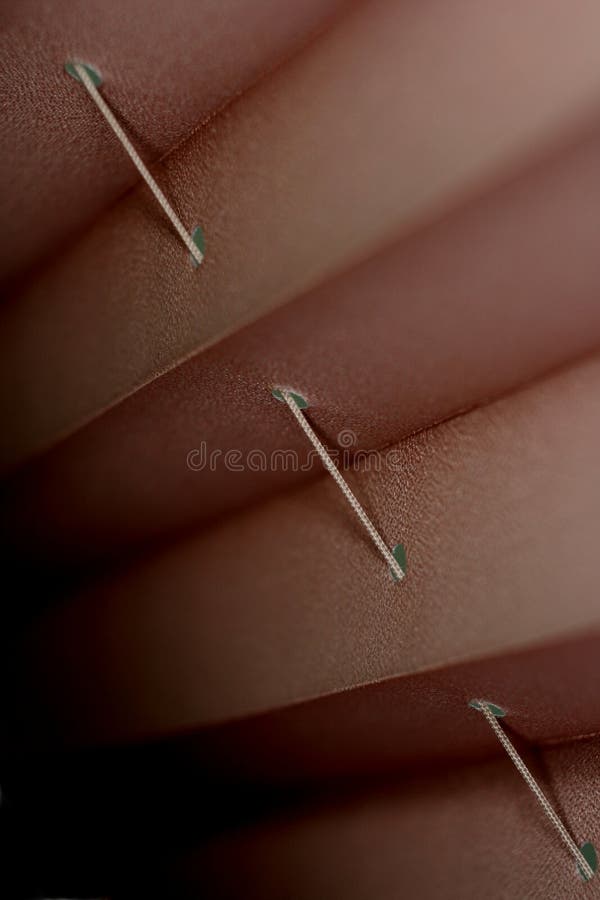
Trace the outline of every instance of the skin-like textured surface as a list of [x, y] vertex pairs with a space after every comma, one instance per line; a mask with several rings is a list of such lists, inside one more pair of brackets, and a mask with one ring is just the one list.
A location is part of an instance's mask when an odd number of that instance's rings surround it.
[[200, 122], [287, 56], [318, 29], [351, 4], [342, 0], [296, 0], [283, 11], [276, 0], [169, 0], [167, 8], [162, 0], [132, 0], [107, 4], [106, 0], [55, 0], [44, 4], [31, 0], [2, 4], [0, 91], [3, 98], [1, 142], [3, 150], [0, 280], [60, 250], [138, 180], [138, 174], [84, 92], [64, 72], [64, 62], [73, 58], [93, 63], [103, 76], [102, 93], [148, 161], [154, 161], [187, 137]]
[[[414, 897], [423, 900], [480, 900], [513, 900], [518, 897], [533, 900], [571, 900], [596, 893], [594, 882], [584, 885], [578, 877], [575, 864], [507, 758], [492, 763], [405, 782], [389, 783], [385, 788], [289, 816], [281, 816], [259, 828], [243, 830], [182, 855], [169, 873], [171, 897], [192, 898], [204, 892], [220, 900], [239, 898], [311, 900], [316, 897], [342, 897], [346, 900], [395, 900], [399, 897]], [[579, 841], [592, 840], [598, 847], [600, 804], [598, 792], [589, 788], [597, 777], [600, 748], [595, 740], [528, 754], [528, 760]]]
[[22, 665], [40, 665], [42, 690], [55, 695], [71, 720], [91, 727], [111, 710], [130, 736], [221, 721], [384, 678], [547, 640], [600, 624], [597, 596], [597, 524], [600, 514], [599, 436], [600, 358], [594, 357], [503, 400], [432, 429], [391, 448], [379, 471], [351, 472], [349, 479], [389, 545], [402, 541], [408, 549], [409, 576], [399, 586], [350, 514], [329, 476], [230, 518], [111, 578], [40, 619]]
[[[204, 226], [208, 259], [197, 272], [144, 189], [138, 189], [100, 219], [75, 246], [41, 272], [3, 310], [0, 323], [1, 418], [12, 422], [4, 462], [13, 463], [47, 446], [200, 349], [370, 253], [531, 156], [591, 114], [600, 99], [600, 71], [595, 36], [600, 25], [600, 10], [594, 0], [581, 0], [577, 17], [563, 0], [494, 4], [463, 0], [400, 4], [387, 0], [361, 4], [275, 74], [267, 78], [177, 148], [154, 172], [185, 222]], [[329, 166], [338, 157], [344, 165]]]
[[[12, 850], [6, 864], [14, 866], [19, 831], [27, 835], [27, 851], [21, 850], [22, 872], [36, 883], [69, 886], [69, 895], [129, 897], [300, 897], [421, 896], [439, 898], [526, 897], [565, 898], [594, 895], [594, 887], [575, 880], [573, 862], [498, 743], [490, 744], [490, 730], [474, 710], [455, 719], [456, 732], [473, 726], [494, 762], [472, 757], [437, 762], [435, 767], [407, 770], [393, 766], [380, 777], [330, 778], [319, 787], [304, 780], [271, 789], [259, 781], [253, 794], [235, 777], [227, 786], [190, 754], [137, 746], [62, 755], [34, 752], [2, 765], [12, 776], [8, 801], [20, 800], [8, 819], [0, 818], [4, 846]], [[505, 725], [533, 773], [576, 840], [598, 842], [599, 797], [594, 784], [600, 762], [598, 737], [540, 747], [523, 740], [505, 721]], [[62, 811], [62, 828], [49, 830], [45, 822]], [[435, 740], [437, 711], [431, 708], [431, 738]], [[244, 768], [246, 749], [242, 744], [237, 759]]]
[[[326, 900], [576, 898], [599, 890], [576, 879], [575, 866], [469, 699], [483, 696], [507, 708], [507, 728], [574, 837], [600, 845], [597, 540], [600, 517], [600, 262], [599, 8], [595, 0], [491, 3], [474, 0], [301, 0], [285, 8], [271, 0], [75, 1], [40, 4], [25, 0], [2, 10], [3, 158], [0, 269], [10, 294], [0, 313], [1, 469], [23, 466], [2, 483], [3, 580], [12, 593], [4, 608], [0, 761], [0, 895], [22, 900], [34, 896], [188, 897]], [[269, 396], [273, 384], [287, 384], [310, 397], [309, 417], [327, 442], [387, 451], [347, 475], [389, 546], [401, 540], [408, 549], [408, 578], [398, 586], [323, 471], [231, 471], [222, 453], [307, 447], [287, 410]], [[207, 262], [197, 271], [84, 92], [61, 69], [73, 54], [95, 63], [105, 76], [102, 90], [187, 226], [202, 224], [207, 237]], [[203, 441], [222, 455], [213, 471], [188, 469], [186, 456]]]
[[[534, 744], [563, 742], [600, 732], [600, 710], [597, 700], [597, 656], [600, 643], [600, 628], [594, 632], [484, 658], [444, 665], [347, 688], [310, 699], [219, 722], [197, 724], [174, 732], [145, 732], [139, 718], [135, 736], [139, 757], [147, 756], [157, 770], [175, 771], [191, 780], [198, 771], [209, 777], [214, 788], [227, 792], [232, 783], [255, 789], [281, 787], [299, 782], [323, 786], [328, 780], [383, 775], [478, 759], [495, 750], [495, 739], [483, 720], [467, 704], [472, 698], [492, 698], [507, 712], [509, 729], [520, 738]], [[96, 747], [109, 747], [132, 737], [132, 711], [127, 699], [107, 705], [102, 700], [102, 692], [122, 693], [122, 686], [102, 676], [78, 694], [77, 706], [66, 707], [55, 677], [48, 674], [49, 664], [31, 657], [8, 673], [19, 701], [9, 715], [5, 707], [3, 753], [17, 756]]]
[[[13, 480], [10, 500], [5, 499], [5, 546], [56, 565], [101, 558], [234, 510], [320, 472], [320, 463], [303, 472], [267, 463], [260, 472], [247, 465], [249, 451], [259, 450], [258, 467], [279, 448], [292, 449], [306, 459], [307, 442], [286, 411], [270, 397], [272, 384], [295, 385], [310, 399], [309, 417], [331, 448], [337, 448], [342, 431], [354, 449], [380, 448], [490, 398], [600, 345], [600, 259], [597, 246], [600, 229], [600, 135], [595, 131], [533, 169], [245, 329], [152, 383], [25, 469]], [[225, 453], [238, 450], [243, 466], [226, 466]]]

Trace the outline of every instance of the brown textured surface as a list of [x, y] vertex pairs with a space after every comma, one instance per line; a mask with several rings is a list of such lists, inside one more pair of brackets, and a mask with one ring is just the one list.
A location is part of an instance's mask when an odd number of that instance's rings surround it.
[[[495, 750], [495, 739], [482, 718], [467, 705], [472, 698], [485, 698], [501, 705], [507, 713], [509, 728], [519, 739], [538, 744], [562, 742], [600, 732], [600, 702], [597, 696], [597, 659], [600, 646], [600, 626], [594, 632], [486, 658], [419, 671], [364, 684], [241, 718], [188, 728], [179, 734], [154, 734], [148, 747], [156, 747], [157, 768], [187, 772], [189, 778], [201, 770], [225, 790], [233, 783], [261, 789], [299, 783], [323, 785], [328, 780], [376, 776], [452, 764], [469, 758], [475, 761]], [[12, 739], [4, 741], [3, 751], [36, 753], [112, 744], [127, 734], [131, 710], [99, 706], [93, 724], [86, 712], [64, 714], [53, 696], [47, 707], [40, 685], [48, 677], [43, 667], [30, 660], [10, 673], [19, 702], [4, 730]], [[80, 693], [82, 705], [99, 702], [88, 689]]]
[[401, 539], [408, 548], [409, 576], [401, 585], [394, 584], [386, 567], [346, 509], [334, 484], [325, 475], [312, 485], [284, 495], [200, 533], [79, 597], [43, 619], [28, 652], [44, 674], [39, 683], [50, 698], [59, 696], [67, 720], [82, 730], [100, 728], [110, 710], [128, 735], [196, 725], [271, 708], [377, 679], [501, 651], [597, 625], [600, 619], [597, 594], [597, 524], [600, 514], [599, 433], [600, 359], [595, 357], [510, 397], [421, 434], [394, 448], [393, 470], [352, 473], [349, 479], [390, 545]]
[[[487, 764], [389, 784], [385, 788], [295, 815], [283, 816], [259, 828], [245, 829], [180, 856], [169, 877], [170, 897], [192, 898], [203, 892], [214, 898], [240, 898], [307, 900], [324, 897], [351, 900], [397, 900], [398, 896], [427, 900], [569, 900], [598, 895], [595, 881], [584, 885], [577, 875], [575, 864], [508, 759], [503, 758]], [[578, 841], [590, 840], [600, 846], [600, 794], [595, 787], [600, 763], [600, 748], [597, 741], [588, 741], [527, 754], [528, 761]]]
[[[435, 768], [406, 771], [394, 765], [379, 777], [329, 778], [319, 785], [304, 781], [273, 786], [259, 780], [249, 792], [232, 767], [229, 783], [214, 777], [214, 762], [204, 766], [201, 756], [187, 758], [170, 745], [105, 749], [61, 756], [45, 755], [37, 749], [2, 768], [13, 775], [7, 800], [20, 800], [20, 814], [0, 819], [5, 828], [3, 844], [13, 849], [20, 830], [29, 838], [23, 867], [37, 882], [44, 872], [46, 884], [71, 884], [72, 896], [97, 896], [110, 889], [112, 897], [179, 897], [184, 887], [194, 896], [253, 896], [346, 897], [353, 875], [358, 898], [382, 876], [394, 896], [419, 896], [412, 863], [415, 853], [427, 870], [426, 897], [529, 897], [532, 883], [547, 897], [595, 896], [594, 887], [572, 882], [573, 864], [498, 743], [490, 744], [490, 731], [477, 713], [463, 710], [454, 723], [455, 730], [474, 729], [494, 762], [439, 760]], [[540, 748], [523, 740], [505, 719], [505, 726], [574, 838], [598, 842], [599, 795], [595, 783], [600, 757], [597, 738]], [[436, 739], [438, 709], [431, 708], [431, 739]], [[62, 813], [62, 828], [48, 830], [46, 822]], [[375, 730], [372, 743], [361, 733], [362, 745], [381, 744], [381, 731]], [[390, 727], [394, 733], [398, 711], [390, 708]], [[241, 743], [238, 759], [244, 767], [246, 746]], [[496, 851], [489, 857], [483, 852], [488, 846]], [[233, 747], [227, 746], [233, 764]]]
[[7, 506], [11, 535], [4, 538], [22, 551], [57, 561], [99, 557], [237, 508], [302, 479], [302, 473], [281, 470], [230, 472], [220, 456], [215, 467], [191, 472], [186, 465], [187, 454], [204, 442], [208, 453], [258, 449], [268, 456], [279, 447], [305, 451], [305, 438], [270, 394], [271, 383], [293, 385], [311, 400], [310, 418], [333, 448], [342, 429], [354, 431], [357, 448], [382, 447], [459, 410], [475, 405], [600, 344], [599, 259], [597, 245], [600, 222], [600, 135], [597, 131], [541, 166], [247, 328], [154, 382], [22, 472], [14, 481], [12, 499]]
[[[397, 776], [415, 771], [448, 768], [468, 759], [475, 763], [498, 750], [497, 741], [483, 718], [467, 705], [471, 699], [486, 698], [500, 704], [507, 713], [505, 725], [518, 744], [548, 745], [600, 734], [600, 703], [597, 690], [600, 631], [595, 634], [465, 663], [380, 681], [220, 725], [193, 730], [163, 746], [165, 768], [176, 766], [191, 773], [202, 768], [223, 789], [233, 783], [264, 789], [280, 788], [288, 784], [320, 785], [369, 777]], [[40, 747], [45, 737], [37, 732], [27, 745]]]
[[137, 172], [85, 94], [63, 71], [65, 60], [75, 58], [93, 63], [103, 75], [102, 92], [148, 161], [155, 160], [182, 140], [208, 115], [295, 49], [311, 32], [349, 4], [343, 0], [297, 0], [286, 7], [284, 16], [277, 0], [179, 0], [127, 0], [113, 4], [102, 0], [54, 0], [50, 3], [20, 0], [3, 4], [0, 51], [3, 61], [0, 77], [3, 110], [1, 139], [3, 156], [0, 278], [26, 267], [62, 247], [138, 180]]
[[46, 446], [205, 345], [303, 291], [455, 201], [466, 192], [515, 165], [595, 111], [600, 95], [600, 73], [595, 36], [600, 24], [600, 10], [592, 0], [583, 0], [576, 17], [565, 0], [481, 5], [473, 0], [398, 4], [388, 0], [358, 6], [299, 55], [192, 136], [157, 171], [158, 178], [186, 222], [203, 221], [209, 248], [205, 265], [197, 272], [144, 189], [138, 189], [106, 214], [83, 237], [6, 306], [1, 316], [0, 373], [3, 389], [0, 417], [12, 422], [3, 460], [11, 463]]
[[[597, 36], [600, 14], [594, 0], [518, 3], [304, 0], [284, 11], [271, 0], [182, 0], [35, 4], [26, 0], [2, 11], [5, 98], [2, 275], [33, 267], [0, 314], [0, 414], [7, 427], [0, 458], [4, 467], [59, 445], [5, 483], [3, 549], [39, 575], [34, 595], [21, 579], [6, 609], [1, 681], [11, 687], [2, 706], [0, 842], [7, 850], [0, 883], [13, 868], [36, 895], [101, 894], [130, 881], [123, 896], [377, 900], [412, 898], [576, 898], [599, 890], [576, 880], [574, 865], [468, 698], [482, 695], [507, 707], [507, 725], [573, 835], [600, 844], [599, 733], [597, 543], [600, 514], [600, 315], [597, 301], [600, 131], [593, 129], [600, 93]], [[317, 468], [307, 484], [289, 473], [189, 472], [185, 454], [203, 439], [217, 450], [306, 446], [286, 411], [268, 397], [272, 381], [290, 384], [311, 396], [311, 418], [331, 444], [344, 427], [366, 448], [391, 444], [393, 467], [348, 476], [388, 542], [408, 545], [409, 578], [395, 586], [333, 485]], [[210, 253], [197, 273], [149, 197], [134, 172], [81, 90], [62, 73], [63, 58], [75, 54], [95, 62], [105, 74], [104, 93], [149, 161], [170, 150], [201, 120], [332, 21], [314, 42], [176, 147], [154, 170], [185, 222], [204, 224]], [[32, 621], [30, 601], [50, 606], [51, 578], [153, 538], [166, 542]], [[502, 393], [505, 398], [407, 439], [407, 435]], [[22, 642], [11, 643], [11, 614], [22, 614]]]

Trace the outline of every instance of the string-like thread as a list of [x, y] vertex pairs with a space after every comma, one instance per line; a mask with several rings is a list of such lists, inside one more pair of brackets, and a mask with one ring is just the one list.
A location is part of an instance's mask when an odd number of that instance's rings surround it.
[[342, 476], [338, 469], [292, 396], [290, 391], [281, 388], [280, 393], [300, 426], [317, 452], [325, 468], [331, 475], [346, 498], [375, 545], [399, 580], [404, 579], [405, 573], [392, 553], [385, 543], [358, 500]]
[[102, 96], [83, 65], [73, 62], [73, 67], [88, 92], [143, 178], [185, 245], [198, 264], [202, 263], [204, 256], [185, 228], [147, 168]]
[[593, 879], [595, 873], [557, 814], [514, 746], [500, 725], [496, 717], [490, 710], [486, 701], [479, 700], [477, 708], [482, 712], [493, 731], [524, 780], [538, 801], [550, 821], [560, 836], [563, 842], [575, 859], [582, 872], [587, 880]]

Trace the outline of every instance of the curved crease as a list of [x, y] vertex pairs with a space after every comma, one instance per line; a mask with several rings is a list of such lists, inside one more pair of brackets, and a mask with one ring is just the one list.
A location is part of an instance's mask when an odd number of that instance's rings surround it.
[[[44, 272], [2, 312], [0, 375], [4, 387], [0, 415], [13, 423], [4, 461], [7, 466], [32, 455], [156, 377], [243, 324], [368, 255], [382, 242], [455, 203], [473, 184], [480, 184], [583, 122], [600, 97], [600, 69], [590, 38], [598, 11], [593, 3], [575, 19], [561, 0], [552, 0], [552, 13], [512, 3], [486, 10], [469, 0], [459, 0], [464, 13], [439, 2], [400, 5], [382, 0], [358, 8], [188, 141], [163, 167], [162, 180], [189, 220], [193, 210], [204, 210], [210, 252], [200, 286], [191, 269], [182, 270], [181, 251], [161, 221], [149, 220], [139, 192], [103, 218], [65, 258]], [[563, 72], [555, 59], [566, 52], [565, 34], [570, 32], [578, 53]], [[405, 85], [418, 82], [423, 93], [417, 102]], [[483, 68], [476, 86], [469, 75], [476, 60]], [[330, 170], [327, 164], [343, 150], [344, 165]], [[526, 36], [530, 30], [537, 34], [534, 55]], [[438, 53], [438, 67], [430, 69], [431, 52]], [[352, 82], [340, 75], [350, 67]], [[359, 36], [363, 54], [355, 53]]]

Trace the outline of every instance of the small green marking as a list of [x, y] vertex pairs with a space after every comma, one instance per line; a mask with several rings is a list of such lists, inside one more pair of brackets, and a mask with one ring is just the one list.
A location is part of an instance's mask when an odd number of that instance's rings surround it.
[[[204, 258], [206, 250], [205, 239], [203, 231], [200, 226], [196, 226], [191, 233], [192, 241], [198, 248]], [[198, 267], [200, 264], [192, 254], [190, 254], [194, 266]]]
[[94, 85], [98, 88], [102, 83], [102, 77], [98, 70], [86, 63], [79, 61], [70, 61], [72, 60], [66, 62], [64, 67], [66, 72], [77, 81], [81, 82], [81, 79], [74, 65], [82, 66], [86, 71]]
[[[495, 704], [488, 701], [483, 701], [492, 714], [497, 718], [501, 718], [506, 716], [506, 711], [502, 708]], [[468, 705], [473, 708], [477, 710], [481, 711], [482, 707], [480, 701], [476, 699], [472, 699]]]
[[[597, 871], [598, 865], [598, 859], [596, 850], [594, 846], [591, 842], [587, 842], [580, 846], [580, 851], [588, 864], [594, 873]], [[584, 872], [580, 865], [578, 865], [578, 870], [581, 877], [584, 881], [588, 881], [592, 879]]]
[[[395, 559], [404, 573], [406, 573], [407, 567], [407, 558], [405, 546], [399, 543], [393, 547], [392, 554]], [[392, 576], [396, 582], [400, 580], [397, 574], [391, 569]]]
[[[291, 391], [287, 391], [299, 409], [304, 409], [308, 408], [308, 403], [305, 398], [301, 395], [297, 393]], [[281, 402], [285, 402], [284, 395], [280, 389], [276, 388], [272, 390], [272, 395]]]

